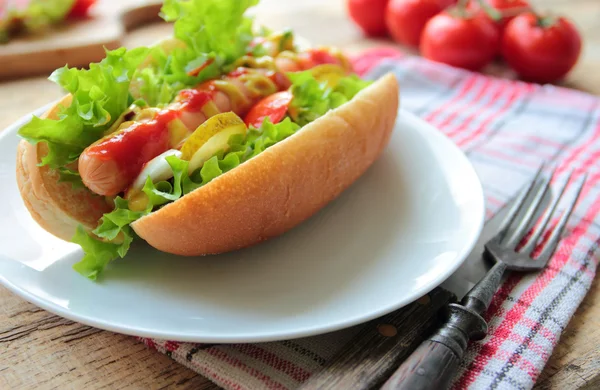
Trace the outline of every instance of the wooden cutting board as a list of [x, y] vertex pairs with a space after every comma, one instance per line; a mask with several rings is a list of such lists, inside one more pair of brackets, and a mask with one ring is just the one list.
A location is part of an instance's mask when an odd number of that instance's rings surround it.
[[0, 44], [0, 79], [7, 79], [26, 76], [41, 75], [48, 75], [54, 70], [67, 64], [72, 67], [85, 67], [91, 62], [96, 62], [104, 58], [105, 48], [111, 50], [122, 46], [121, 40], [128, 31], [146, 23], [163, 21], [158, 15], [163, 1], [151, 0], [100, 0], [91, 11], [87, 19], [58, 26], [47, 32], [36, 36], [23, 36], [17, 37], [6, 44]]

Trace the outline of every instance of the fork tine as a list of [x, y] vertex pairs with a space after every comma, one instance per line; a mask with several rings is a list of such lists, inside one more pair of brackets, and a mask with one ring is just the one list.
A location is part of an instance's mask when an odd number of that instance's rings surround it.
[[542, 221], [532, 235], [530, 239], [524, 247], [522, 248], [521, 253], [525, 254], [530, 255], [536, 247], [538, 241], [541, 236], [545, 230], [551, 218], [554, 213], [559, 202], [564, 193], [565, 190], [571, 179], [573, 173], [573, 169], [571, 171], [561, 187], [557, 194], [554, 198], [550, 206], [547, 210]]
[[570, 204], [568, 208], [564, 211], [557, 225], [554, 230], [553, 230], [546, 246], [543, 250], [538, 259], [546, 264], [550, 258], [554, 253], [557, 247], [561, 237], [565, 229], [567, 222], [571, 215], [576, 205], [584, 185], [587, 178], [587, 174], [584, 174], [577, 187], [575, 196], [573, 200]]
[[509, 247], [516, 247], [529, 230], [530, 225], [534, 217], [540, 209], [540, 206], [549, 189], [551, 180], [555, 172], [553, 171], [549, 177], [544, 179], [541, 186], [535, 194], [534, 198], [528, 207], [523, 216], [514, 227], [512, 225], [508, 230], [504, 239], [504, 244]]
[[[545, 180], [544, 179], [542, 187], [537, 189], [534, 198], [531, 202], [525, 202], [534, 192], [537, 183], [542, 174], [545, 164], [542, 164], [530, 185], [523, 201], [519, 206], [519, 208], [515, 214], [502, 239], [502, 245], [508, 247], [512, 247], [516, 246], [526, 233], [530, 223], [547, 191], [549, 181]], [[522, 218], [517, 219], [516, 217], [523, 208], [527, 203], [525, 214]]]
[[538, 169], [535, 176], [526, 188], [522, 190], [518, 197], [505, 218], [499, 230], [498, 238], [499, 236], [502, 240], [506, 237], [506, 233], [511, 224], [515, 221], [516, 217], [523, 206], [526, 200], [535, 187], [535, 185], [539, 178], [545, 166], [545, 163], [543, 163]]

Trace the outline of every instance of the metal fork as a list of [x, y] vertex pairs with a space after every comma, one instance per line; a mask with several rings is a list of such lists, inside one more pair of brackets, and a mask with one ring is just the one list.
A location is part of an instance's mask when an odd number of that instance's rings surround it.
[[381, 389], [408, 389], [412, 390], [427, 389], [447, 389], [450, 384], [466, 349], [469, 340], [482, 340], [487, 333], [487, 324], [481, 315], [487, 310], [506, 270], [526, 272], [537, 271], [545, 268], [555, 251], [568, 221], [580, 195], [586, 179], [584, 174], [577, 184], [574, 196], [551, 233], [539, 255], [534, 259], [532, 255], [565, 192], [572, 176], [571, 172], [547, 209], [543, 218], [524, 245], [520, 245], [535, 224], [536, 216], [544, 211], [543, 200], [548, 193], [554, 172], [547, 177], [543, 178], [543, 164], [529, 185], [521, 192], [496, 235], [485, 244], [484, 256], [496, 263], [483, 278], [465, 295], [459, 304], [455, 303], [448, 305], [447, 320], [443, 326], [413, 352], [386, 382]]

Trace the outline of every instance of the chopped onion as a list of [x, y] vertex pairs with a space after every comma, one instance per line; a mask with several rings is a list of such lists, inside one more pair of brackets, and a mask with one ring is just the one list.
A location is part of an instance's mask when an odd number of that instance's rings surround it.
[[154, 183], [170, 179], [173, 175], [172, 169], [165, 158], [174, 155], [181, 158], [181, 152], [175, 149], [171, 149], [157, 156], [146, 164], [131, 186], [130, 190], [141, 190], [149, 176]]

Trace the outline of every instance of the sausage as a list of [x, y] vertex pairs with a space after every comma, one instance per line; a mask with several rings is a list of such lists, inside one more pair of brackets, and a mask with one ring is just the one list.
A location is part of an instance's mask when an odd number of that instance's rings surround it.
[[180, 114], [176, 111], [167, 109], [156, 113], [152, 119], [134, 122], [125, 122], [116, 132], [105, 137], [86, 148], [80, 156], [78, 163], [78, 169], [84, 185], [97, 194], [109, 196], [113, 196], [125, 189], [141, 170], [146, 162], [169, 149], [169, 139], [168, 124]]
[[[172, 104], [160, 111], [154, 110], [148, 119], [140, 120], [135, 118], [129, 122], [125, 122], [113, 133], [108, 135], [86, 148], [80, 156], [78, 163], [78, 169], [85, 186], [95, 193], [106, 196], [114, 196], [126, 190], [128, 186], [137, 176], [147, 162], [169, 149], [176, 147], [182, 140], [181, 136], [173, 137], [173, 132], [183, 126], [188, 135], [208, 118], [221, 112], [232, 111], [243, 117], [253, 105], [262, 98], [287, 87], [290, 81], [279, 83], [280, 76], [275, 72], [258, 69], [237, 69], [221, 79], [208, 81], [193, 89], [182, 90]], [[180, 120], [179, 124], [170, 125], [176, 120]], [[143, 115], [148, 111], [144, 110], [138, 115]]]

